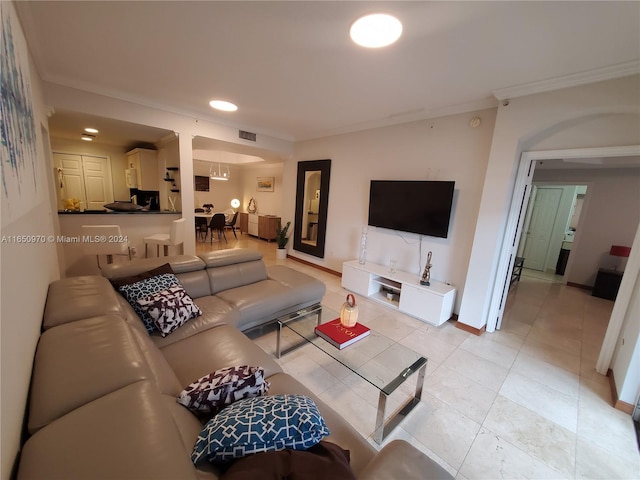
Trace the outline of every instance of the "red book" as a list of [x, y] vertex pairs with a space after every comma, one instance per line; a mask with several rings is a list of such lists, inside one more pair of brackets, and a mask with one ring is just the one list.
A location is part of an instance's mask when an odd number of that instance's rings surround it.
[[370, 329], [362, 324], [357, 323], [352, 327], [343, 327], [339, 318], [315, 327], [315, 333], [339, 349], [342, 349], [363, 338], [370, 334]]

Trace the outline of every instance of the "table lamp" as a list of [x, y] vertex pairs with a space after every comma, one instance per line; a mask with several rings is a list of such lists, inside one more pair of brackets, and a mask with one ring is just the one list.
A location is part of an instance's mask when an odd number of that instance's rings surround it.
[[609, 254], [612, 256], [619, 257], [625, 260], [617, 260], [617, 262], [614, 266], [614, 270], [618, 270], [621, 265], [621, 269], [623, 272], [626, 265], [626, 259], [630, 256], [631, 247], [616, 245], [612, 245]]

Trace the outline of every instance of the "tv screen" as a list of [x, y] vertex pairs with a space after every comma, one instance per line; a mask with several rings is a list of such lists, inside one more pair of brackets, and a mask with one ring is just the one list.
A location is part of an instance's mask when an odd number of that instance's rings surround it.
[[443, 238], [447, 238], [451, 212], [455, 181], [401, 181], [371, 180], [368, 225]]

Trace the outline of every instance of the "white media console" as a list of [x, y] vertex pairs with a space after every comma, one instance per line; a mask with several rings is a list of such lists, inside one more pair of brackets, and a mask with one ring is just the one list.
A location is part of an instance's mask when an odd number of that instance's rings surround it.
[[390, 268], [377, 264], [369, 262], [362, 264], [356, 260], [343, 263], [342, 286], [346, 289], [363, 296], [379, 302], [430, 324], [438, 326], [450, 319], [452, 315], [455, 298], [456, 290], [453, 286], [432, 280], [429, 286], [420, 285], [420, 276], [401, 271], [390, 273]]

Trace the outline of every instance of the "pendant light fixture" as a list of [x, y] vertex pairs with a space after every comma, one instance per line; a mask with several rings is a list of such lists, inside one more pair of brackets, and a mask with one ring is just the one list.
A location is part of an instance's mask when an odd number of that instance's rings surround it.
[[209, 173], [209, 177], [213, 180], [218, 180], [225, 181], [229, 180], [230, 176], [230, 170], [228, 165], [218, 162], [216, 163], [212, 163]]

